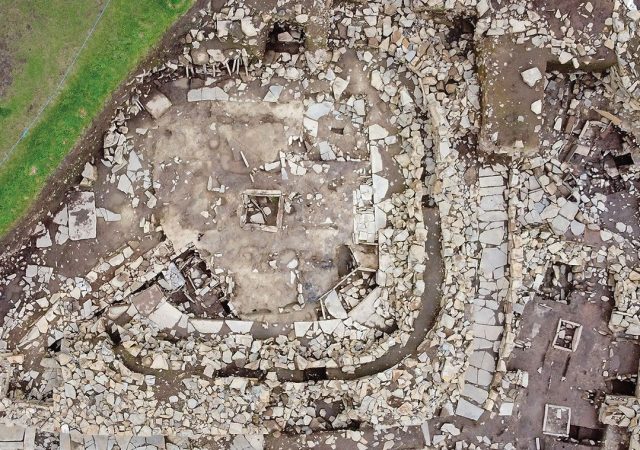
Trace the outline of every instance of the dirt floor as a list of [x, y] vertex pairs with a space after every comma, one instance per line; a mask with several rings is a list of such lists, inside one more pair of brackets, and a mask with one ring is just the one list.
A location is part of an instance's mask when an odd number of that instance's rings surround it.
[[[351, 240], [353, 216], [352, 191], [360, 182], [358, 173], [364, 175], [367, 161], [315, 163], [319, 175], [309, 165], [307, 175], [293, 176], [283, 182], [279, 171], [251, 173], [263, 165], [280, 161], [280, 152], [303, 154], [302, 146], [288, 146], [285, 127], [302, 135], [302, 104], [293, 107], [296, 124], [263, 121], [263, 115], [273, 113], [267, 104], [236, 103], [250, 107], [234, 115], [230, 104], [192, 104], [184, 104], [167, 114], [157, 124], [158, 129], [147, 133], [139, 148], [156, 150], [151, 155], [143, 151], [142, 156], [153, 160], [157, 199], [164, 206], [160, 214], [160, 220], [167, 235], [178, 249], [193, 241], [205, 255], [215, 255], [218, 266], [230, 271], [238, 276], [237, 299], [232, 304], [242, 317], [277, 317], [278, 309], [296, 302], [296, 283], [292, 283], [290, 277], [291, 268], [299, 268], [302, 274], [303, 294], [313, 302], [338, 281], [337, 267], [334, 263], [338, 249]], [[251, 189], [272, 190], [280, 193], [280, 205], [271, 205], [274, 213], [288, 205], [292, 212], [285, 213], [281, 228], [274, 232], [244, 227], [238, 212], [242, 209], [243, 193]], [[210, 176], [217, 186], [225, 186], [224, 193], [207, 191]], [[226, 125], [215, 111], [225, 111]], [[178, 155], [182, 161], [172, 165], [171, 161]], [[184, 182], [180, 175], [185, 173], [191, 174]], [[213, 212], [210, 207], [217, 202], [221, 204]], [[243, 156], [233, 157], [236, 147]], [[179, 155], [175, 151], [176, 147], [183, 150]], [[246, 158], [249, 167], [245, 166], [242, 157]], [[221, 136], [211, 132], [217, 129]]]

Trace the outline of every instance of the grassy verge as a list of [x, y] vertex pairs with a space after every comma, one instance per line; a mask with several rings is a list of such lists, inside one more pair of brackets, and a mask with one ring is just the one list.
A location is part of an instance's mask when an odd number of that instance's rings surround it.
[[18, 1], [0, 0], [0, 157], [15, 143], [22, 131], [54, 90], [74, 55], [80, 47], [106, 0], [24, 0]]
[[112, 0], [101, 21], [86, 47], [81, 54], [72, 73], [57, 98], [45, 111], [40, 120], [31, 130], [0, 169], [0, 235], [5, 234], [27, 210], [42, 188], [47, 179], [58, 166], [93, 119], [101, 110], [109, 96], [157, 42], [169, 26], [192, 5], [193, 0]]

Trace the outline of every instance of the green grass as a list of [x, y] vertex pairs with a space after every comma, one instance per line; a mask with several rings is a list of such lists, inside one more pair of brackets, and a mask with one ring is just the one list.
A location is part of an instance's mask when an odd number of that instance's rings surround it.
[[[191, 6], [194, 0], [112, 0], [98, 27], [80, 56], [70, 76], [56, 99], [45, 111], [38, 124], [33, 127], [11, 156], [0, 169], [0, 235], [5, 234], [23, 215], [38, 195], [48, 178], [58, 166], [93, 119], [102, 109], [109, 96], [136, 66], [172, 23]], [[53, 57], [43, 41], [44, 50], [25, 61], [23, 76], [41, 80], [47, 65], [47, 58]], [[0, 103], [0, 128], [4, 127], [4, 121], [13, 120], [14, 111], [10, 99], [9, 104]], [[42, 14], [49, 14], [57, 1], [30, 2], [41, 4]], [[8, 98], [14, 98], [15, 94], [12, 85]], [[23, 126], [18, 127], [18, 136], [26, 124], [22, 118]], [[74, 0], [62, 0], [71, 3], [88, 3]], [[28, 92], [19, 94], [25, 97], [28, 104]], [[0, 13], [5, 0], [0, 0]], [[94, 21], [97, 14], [92, 14], [90, 22]], [[54, 86], [60, 77], [55, 75]], [[30, 118], [37, 113], [32, 109]], [[85, 31], [79, 41], [84, 39]]]
[[[0, 50], [4, 49], [4, 53], [10, 55], [9, 64], [11, 85], [5, 89], [0, 101], [0, 157], [15, 143], [22, 131], [45, 102], [46, 98], [52, 93], [95, 20], [106, 0], [24, 0], [18, 1], [0, 0]], [[0, 78], [7, 73], [7, 66], [0, 68]], [[0, 79], [0, 93], [4, 81]]]

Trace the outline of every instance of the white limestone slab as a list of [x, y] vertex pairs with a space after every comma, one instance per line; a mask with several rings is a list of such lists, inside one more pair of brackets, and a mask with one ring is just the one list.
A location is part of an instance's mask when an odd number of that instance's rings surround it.
[[348, 316], [355, 321], [359, 323], [363, 324], [368, 321], [371, 316], [375, 313], [375, 306], [382, 292], [382, 288], [379, 286], [374, 289], [357, 305], [349, 312]]
[[295, 336], [297, 337], [301, 337], [305, 336], [308, 331], [311, 327], [314, 322], [305, 322], [301, 321], [299, 322], [294, 322], [294, 326]]
[[190, 323], [194, 328], [197, 332], [205, 334], [218, 334], [222, 328], [224, 321], [222, 320], [195, 319], [190, 319]]
[[250, 333], [252, 327], [254, 323], [253, 321], [230, 320], [226, 320], [225, 323], [233, 333], [246, 334]]
[[455, 413], [456, 415], [470, 419], [476, 421], [480, 418], [484, 411], [483, 409], [462, 398], [460, 398], [457, 405]]
[[149, 315], [149, 319], [157, 324], [161, 328], [173, 328], [181, 319], [183, 314], [176, 308], [172, 305], [164, 301], [163, 301], [154, 312]]
[[339, 319], [343, 319], [347, 318], [347, 313], [342, 304], [340, 298], [338, 294], [335, 290], [331, 290], [327, 296], [323, 300], [325, 308], [326, 308], [328, 313], [333, 317]]
[[324, 333], [329, 334], [333, 333], [337, 326], [341, 323], [341, 319], [332, 319], [330, 320], [323, 320], [318, 322], [319, 325], [321, 329]]

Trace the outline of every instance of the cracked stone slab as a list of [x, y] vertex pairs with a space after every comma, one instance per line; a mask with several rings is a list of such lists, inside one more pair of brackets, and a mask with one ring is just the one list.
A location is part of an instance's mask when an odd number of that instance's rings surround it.
[[97, 217], [96, 215], [95, 196], [93, 192], [80, 192], [72, 192], [69, 197], [68, 208], [68, 217], [69, 239], [75, 241], [96, 238]]
[[220, 320], [198, 319], [190, 319], [190, 323], [194, 328], [197, 332], [205, 334], [217, 334], [221, 331], [224, 321]]
[[484, 410], [478, 406], [473, 404], [464, 398], [460, 398], [457, 405], [455, 412], [456, 415], [470, 419], [475, 421], [479, 419], [482, 414], [483, 414]]
[[464, 390], [463, 388], [462, 395], [468, 398], [478, 405], [482, 405], [488, 397], [488, 391], [468, 383], [465, 383]]
[[156, 323], [159, 327], [164, 328], [173, 328], [179, 322], [183, 315], [177, 308], [163, 300], [156, 309], [156, 310], [149, 315], [149, 319]]
[[231, 320], [226, 320], [225, 323], [233, 333], [246, 334], [250, 333], [252, 327], [254, 323], [253, 321]]

